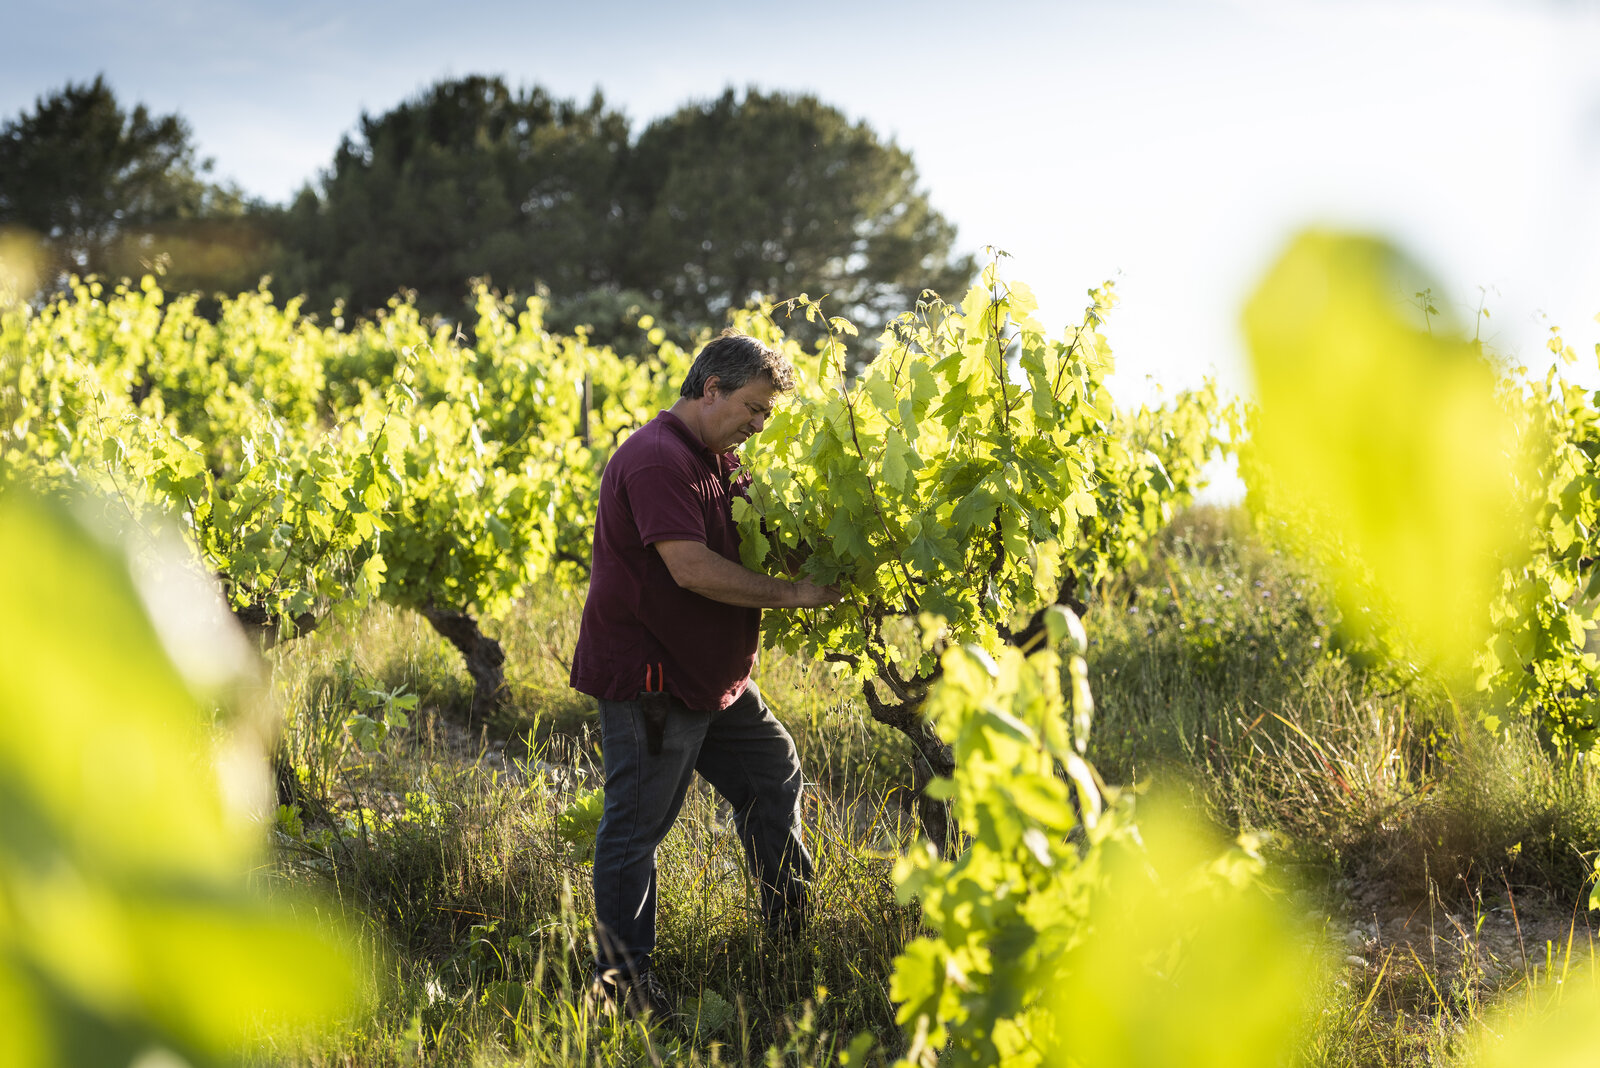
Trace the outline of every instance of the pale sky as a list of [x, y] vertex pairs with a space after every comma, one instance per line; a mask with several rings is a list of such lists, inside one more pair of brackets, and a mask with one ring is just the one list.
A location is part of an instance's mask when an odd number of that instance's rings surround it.
[[5, 0], [6, 41], [0, 45], [0, 115], [12, 118], [48, 91], [104, 73], [121, 101], [183, 114], [216, 174], [270, 200], [284, 200], [326, 165], [363, 110], [377, 115], [443, 77], [482, 73], [584, 99], [597, 87], [641, 129], [652, 119], [729, 86], [812, 92], [911, 151], [934, 205], [957, 224], [962, 250], [994, 245], [1012, 253], [1005, 272], [1036, 290], [1052, 329], [1077, 319], [1088, 287], [1114, 277], [1123, 301], [1105, 330], [1119, 361], [1118, 395], [1136, 401], [1151, 380], [1179, 389], [1214, 371], [1232, 392], [1248, 390], [1236, 324], [1244, 297], [1297, 227], [1328, 222], [1386, 232], [1412, 251], [1440, 280], [1440, 297], [1470, 318], [1482, 299], [1491, 313], [1483, 336], [1502, 352], [1541, 362], [1547, 324], [1561, 324], [1592, 371], [1600, 308], [1600, 5], [1590, 0], [1513, 3], [1508, 0], [1259, 0], [1076, 2], [768, 3], [523, 2], [245, 3], [234, 0], [71, 0], [47, 5]]

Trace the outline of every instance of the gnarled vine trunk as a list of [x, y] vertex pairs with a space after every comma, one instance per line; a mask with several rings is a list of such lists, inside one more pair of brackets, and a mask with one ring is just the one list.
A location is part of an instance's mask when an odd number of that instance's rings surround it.
[[498, 709], [505, 690], [504, 665], [505, 655], [498, 641], [483, 634], [474, 618], [466, 613], [447, 609], [429, 608], [423, 610], [423, 615], [438, 633], [451, 643], [463, 656], [468, 672], [475, 685], [469, 713], [469, 723], [476, 725], [486, 722], [492, 713]]
[[243, 631], [259, 648], [270, 649], [280, 641], [301, 637], [314, 631], [322, 620], [308, 612], [287, 619], [269, 613], [262, 607], [253, 604], [232, 607], [231, 612]]
[[[899, 700], [893, 704], [882, 701], [873, 679], [864, 683], [863, 694], [874, 720], [898, 730], [909, 739], [918, 755], [913, 769], [913, 795], [916, 801], [919, 823], [925, 836], [943, 859], [953, 855], [959, 830], [952, 828], [948, 803], [927, 797], [927, 788], [936, 777], [952, 777], [955, 767], [953, 751], [922, 713], [921, 708], [928, 687], [940, 673], [937, 668], [932, 675], [908, 680], [900, 678], [891, 665], [879, 661], [881, 680]], [[1028, 644], [1045, 631], [1045, 610], [1040, 609], [1021, 630], [1014, 632], [1001, 628], [1001, 634], [1009, 643], [1021, 646]], [[1088, 609], [1079, 597], [1077, 576], [1069, 570], [1054, 602], [1068, 606], [1081, 616]]]
[[880, 698], [873, 683], [868, 680], [863, 691], [874, 720], [898, 730], [910, 740], [917, 753], [913, 781], [919, 821], [924, 834], [942, 857], [950, 856], [951, 839], [948, 803], [927, 797], [926, 790], [935, 777], [952, 775], [955, 767], [953, 751], [938, 735], [933, 726], [921, 714], [919, 699], [886, 705]]

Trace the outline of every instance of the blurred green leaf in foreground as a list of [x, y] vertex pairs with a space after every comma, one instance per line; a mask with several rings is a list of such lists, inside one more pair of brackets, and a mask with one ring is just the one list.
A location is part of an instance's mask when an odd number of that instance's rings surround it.
[[1045, 1062], [1105, 1068], [1182, 1064], [1188, 1068], [1216, 1068], [1284, 1064], [1309, 1023], [1315, 985], [1325, 965], [1323, 949], [1311, 931], [1291, 918], [1285, 899], [1266, 890], [1257, 836], [1244, 834], [1231, 848], [1197, 817], [1166, 799], [1139, 805], [1138, 838], [1108, 839], [1100, 859], [1103, 882], [1086, 918], [1091, 932], [1065, 955], [1053, 993], [1055, 1010], [1047, 1046], [1056, 1054]]
[[1592, 961], [1582, 965], [1571, 960], [1570, 951], [1554, 959], [1548, 982], [1535, 984], [1509, 996], [1506, 1003], [1472, 1030], [1466, 1044], [1468, 1062], [1478, 1068], [1587, 1068], [1600, 1061], [1600, 971]]
[[[1254, 504], [1282, 523], [1299, 525], [1290, 536], [1332, 574], [1347, 617], [1378, 616], [1375, 632], [1391, 625], [1449, 681], [1462, 682], [1488, 631], [1502, 572], [1527, 546], [1530, 517], [1517, 506], [1516, 484], [1530, 475], [1530, 449], [1495, 372], [1471, 340], [1432, 332], [1431, 288], [1397, 250], [1375, 239], [1310, 231], [1295, 241], [1247, 305], [1245, 321], [1258, 388]], [[1462, 1045], [1462, 1063], [1485, 1068], [1591, 1066], [1600, 1054], [1600, 978], [1592, 964], [1573, 964], [1569, 947], [1565, 959], [1473, 1027]], [[1424, 303], [1409, 316], [1404, 307], [1414, 296]]]
[[1427, 301], [1433, 287], [1399, 251], [1377, 239], [1311, 230], [1295, 240], [1250, 300], [1243, 316], [1258, 393], [1253, 502], [1292, 528], [1291, 540], [1305, 546], [1336, 582], [1345, 616], [1379, 635], [1398, 631], [1402, 649], [1417, 653], [1447, 678], [1462, 679], [1489, 632], [1489, 606], [1499, 588], [1502, 568], [1527, 537], [1527, 519], [1515, 506], [1517, 473], [1526, 465], [1516, 422], [1499, 393], [1497, 375], [1475, 342], [1439, 326]]
[[122, 556], [100, 544], [62, 509], [13, 490], [0, 499], [0, 644], [7, 666], [0, 674], [0, 1064], [46, 1066], [126, 1065], [151, 1055], [163, 1063], [228, 1064], [272, 1028], [306, 1025], [348, 1008], [357, 987], [351, 956], [337, 937], [251, 889], [247, 872], [262, 859], [266, 833], [240, 800], [263, 772], [260, 750], [238, 732], [213, 727], [164, 647]]

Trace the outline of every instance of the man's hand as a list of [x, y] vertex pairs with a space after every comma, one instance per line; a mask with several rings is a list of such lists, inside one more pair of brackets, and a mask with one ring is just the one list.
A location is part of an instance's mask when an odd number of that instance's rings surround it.
[[836, 586], [822, 586], [814, 583], [810, 580], [802, 578], [793, 583], [799, 601], [794, 607], [810, 608], [839, 603], [842, 599], [842, 594]]
[[808, 608], [837, 603], [843, 598], [835, 587], [818, 585], [805, 578], [792, 582], [761, 574], [725, 558], [702, 543], [693, 541], [661, 541], [654, 545], [675, 581], [681, 587], [723, 603], [755, 608]]

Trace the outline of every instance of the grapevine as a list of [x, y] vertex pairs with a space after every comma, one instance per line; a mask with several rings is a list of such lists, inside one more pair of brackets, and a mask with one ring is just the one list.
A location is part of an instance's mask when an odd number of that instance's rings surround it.
[[1117, 416], [1103, 380], [1113, 364], [1098, 326], [1112, 303], [1110, 288], [1094, 291], [1082, 322], [1063, 339], [1047, 339], [1026, 286], [1004, 283], [993, 264], [958, 307], [931, 296], [891, 323], [872, 362], [851, 382], [840, 337], [852, 328], [803, 297], [789, 305], [827, 326], [816, 380], [805, 383], [795, 404], [775, 415], [747, 452], [756, 479], [748, 503], [736, 504], [747, 566], [776, 571], [798, 554], [806, 577], [845, 590], [843, 603], [811, 612], [767, 613], [766, 636], [775, 644], [843, 665], [861, 680], [863, 697], [874, 718], [905, 733], [917, 751], [916, 784], [925, 831], [941, 847], [948, 838], [942, 805], [926, 803], [926, 785], [953, 770], [951, 751], [921, 713], [928, 688], [942, 671], [931, 644], [910, 637], [919, 627], [948, 641], [994, 650], [1011, 637], [1037, 631], [1039, 611], [1061, 598], [1074, 599], [1090, 584], [1133, 556], [1174, 504], [1186, 500], [1216, 439], [1196, 400], [1183, 409], [1185, 433], [1154, 442], [1169, 452], [1170, 466], [1148, 449], [1131, 454], [1126, 442], [1142, 428]]

